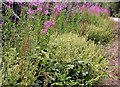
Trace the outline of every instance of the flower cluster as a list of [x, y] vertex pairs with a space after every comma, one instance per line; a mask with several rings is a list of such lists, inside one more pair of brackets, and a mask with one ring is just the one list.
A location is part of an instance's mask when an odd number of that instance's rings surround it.
[[68, 3], [68, 9], [70, 10], [72, 7], [72, 2]]
[[96, 5], [95, 6], [91, 6], [88, 10], [90, 11], [88, 12], [92, 14], [95, 13], [98, 15], [102, 13], [103, 14], [109, 14], [110, 13], [109, 10], [106, 9]]
[[37, 12], [42, 12], [42, 7], [38, 7], [37, 10]]
[[54, 20], [50, 21], [46, 21], [44, 24], [44, 26], [40, 33], [41, 34], [45, 34], [48, 30], [54, 23]]
[[27, 14], [29, 15], [34, 13], [34, 10], [30, 9], [28, 9]]
[[56, 14], [56, 15], [62, 10], [66, 7], [66, 3], [63, 3], [59, 4], [61, 3], [56, 3], [53, 9], [54, 14]]
[[[88, 11], [89, 14], [94, 14], [96, 15], [105, 14], [109, 15], [110, 11], [105, 8], [101, 8], [103, 7], [98, 6], [98, 4], [94, 5], [92, 3], [88, 2], [86, 2], [81, 5], [80, 0], [76, 0], [78, 1], [73, 4], [74, 3], [70, 2], [68, 4], [64, 2], [58, 3], [57, 0], [54, 0], [54, 4], [53, 2], [52, 6], [53, 4], [53, 8], [50, 8], [51, 4], [50, 6], [50, 3], [46, 2], [38, 2], [38, 0], [34, 0], [33, 2], [28, 3], [29, 10], [28, 8], [27, 13], [29, 15], [35, 13], [33, 12], [38, 12], [38, 14], [43, 13], [46, 15], [50, 13], [50, 14], [52, 14], [48, 11], [52, 9], [52, 12], [54, 13], [52, 13], [54, 17], [52, 18], [56, 18], [56, 17], [61, 11], [67, 7], [69, 12], [71, 10], [74, 14], [73, 10], [76, 10], [81, 12]], [[54, 20], [50, 21], [46, 21], [44, 24], [44, 28], [41, 30], [41, 34], [43, 34], [47, 32], [48, 28], [54, 24]], [[10, 7], [10, 6], [13, 2], [13, 0], [8, 0], [9, 4], [8, 7]], [[36, 8], [37, 9], [33, 9], [34, 5]], [[19, 1], [19, 5], [21, 3], [23, 3]]]
[[49, 14], [49, 12], [50, 4], [48, 2], [45, 6], [45, 9], [44, 14], [47, 14], [45, 15]]

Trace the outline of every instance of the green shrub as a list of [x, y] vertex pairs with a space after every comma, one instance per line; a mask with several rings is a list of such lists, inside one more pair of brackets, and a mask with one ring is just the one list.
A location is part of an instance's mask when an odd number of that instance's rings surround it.
[[50, 38], [50, 43], [49, 41], [48, 47], [51, 47], [49, 48], [53, 50], [50, 51], [53, 51], [51, 52], [55, 54], [51, 57], [52, 59], [52, 57], [57, 59], [58, 62], [58, 60], [60, 61], [64, 60], [64, 62], [69, 62], [67, 63], [74, 61], [72, 60], [81, 59], [88, 59], [88, 61], [90, 57], [90, 60], [96, 58], [96, 54], [98, 56], [100, 56], [102, 52], [102, 50], [98, 48], [100, 47], [96, 45], [91, 41], [88, 41], [87, 43], [86, 38], [82, 37], [78, 37], [78, 35], [74, 34], [69, 33], [71, 34], [69, 34], [64, 34], [60, 36], [56, 36], [58, 37], [54, 39]]
[[[47, 78], [43, 80], [47, 83], [50, 83], [55, 86], [60, 86], [60, 87], [68, 85], [69, 86], [79, 86], [92, 85], [100, 79], [98, 78], [105, 76], [106, 74], [106, 68], [107, 63], [103, 55], [102, 54], [103, 51], [102, 51], [101, 47], [95, 44], [91, 41], [86, 41], [88, 40], [84, 37], [79, 37], [75, 34], [69, 33], [64, 34], [60, 35], [55, 38], [55, 36], [51, 36], [50, 40], [48, 44], [48, 48], [47, 52], [45, 52], [46, 57], [40, 62], [41, 66], [39, 66], [44, 68], [47, 75]], [[37, 80], [36, 84], [38, 82]], [[43, 64], [44, 61], [44, 66]], [[46, 61], [48, 62], [45, 62]], [[41, 72], [41, 69], [40, 70]]]
[[101, 27], [97, 27], [93, 25], [90, 25], [86, 28], [88, 28], [88, 32], [86, 33], [88, 37], [89, 40], [92, 40], [96, 42], [94, 43], [98, 43], [105, 44], [109, 42], [113, 39], [114, 35], [114, 31], [108, 27], [105, 26]]
[[88, 36], [88, 39], [95, 41], [95, 43], [108, 44], [106, 43], [110, 42], [113, 37], [114, 37], [115, 29], [114, 30], [115, 26], [114, 24], [107, 16], [101, 15], [102, 16], [97, 16], [90, 14], [89, 14], [86, 12], [78, 13], [80, 12], [74, 12], [74, 14], [70, 13], [69, 14], [68, 12], [69, 16], [63, 14], [65, 14], [63, 10], [58, 18], [57, 20], [56, 18], [56, 23], [60, 25], [56, 26], [56, 30], [58, 34], [62, 34], [66, 32], [68, 33], [69, 32], [76, 33], [74, 34], [79, 34], [79, 36]]
[[109, 6], [108, 7], [111, 12], [111, 16], [120, 18], [120, 5], [119, 7], [120, 3], [120, 2], [113, 2], [109, 3]]
[[[33, 54], [32, 53], [31, 51], [31, 53], [32, 55], [25, 56], [26, 55], [22, 56], [19, 56], [21, 55], [17, 52], [16, 48], [10, 48], [10, 50], [9, 51], [4, 53], [3, 60], [3, 77], [4, 75], [3, 80], [4, 78], [2, 85], [12, 85], [10, 86], [19, 85], [33, 85], [35, 80], [37, 79], [37, 76], [35, 76], [36, 74], [37, 66], [39, 62], [40, 58], [39, 55], [40, 55], [39, 53]], [[33, 53], [34, 51], [32, 49]]]

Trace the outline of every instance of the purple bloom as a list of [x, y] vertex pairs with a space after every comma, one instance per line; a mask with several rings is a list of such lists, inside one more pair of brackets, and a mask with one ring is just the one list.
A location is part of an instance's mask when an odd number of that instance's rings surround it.
[[106, 14], [110, 14], [110, 11], [106, 9], [103, 9], [103, 13]]
[[48, 12], [50, 11], [46, 10], [44, 12], [46, 15], [50, 13]]
[[48, 2], [45, 6], [45, 8], [44, 12], [46, 15], [49, 14], [49, 10], [50, 4]]
[[42, 7], [38, 7], [37, 10], [38, 12], [42, 12]]
[[48, 29], [42, 29], [40, 33], [40, 34], [44, 34], [47, 33]]
[[2, 9], [0, 9], [0, 14], [2, 11]]
[[82, 5], [85, 5], [85, 7], [90, 7], [92, 4], [90, 2], [86, 2]]
[[14, 0], [7, 0], [5, 1], [13, 4]]
[[5, 8], [10, 8], [10, 4], [5, 6], [7, 7]]
[[81, 8], [83, 11], [86, 7], [86, 5], [84, 3]]
[[65, 3], [61, 3], [61, 4], [56, 3], [53, 10], [55, 15], [56, 14], [57, 14], [66, 7], [66, 4]]
[[47, 28], [51, 27], [50, 26], [54, 24], [54, 20], [50, 21], [46, 21], [44, 24], [44, 27]]
[[96, 3], [95, 6], [98, 6], [98, 3]]
[[79, 9], [81, 7], [78, 5], [76, 5], [76, 9]]
[[28, 0], [31, 2], [29, 4], [33, 6], [37, 6], [41, 4], [40, 3], [38, 0]]
[[72, 8], [72, 4], [71, 1], [68, 5], [68, 9], [71, 9]]
[[60, 12], [59, 5], [57, 2], [56, 5], [55, 5], [53, 10], [55, 14], [58, 14]]
[[54, 20], [50, 21], [46, 21], [44, 24], [44, 28], [41, 30], [40, 34], [44, 34], [47, 33], [48, 29], [54, 24]]
[[49, 9], [50, 4], [48, 2], [46, 5], [46, 9]]
[[29, 15], [34, 13], [34, 10], [30, 9], [28, 9], [27, 14]]
[[66, 7], [66, 3], [62, 2], [64, 3], [61, 3], [61, 7], [64, 8]]
[[101, 8], [100, 7], [96, 7], [96, 11], [97, 13], [101, 13]]
[[95, 6], [92, 6], [88, 9], [89, 13], [93, 14], [93, 13], [97, 15], [100, 15], [101, 13], [104, 14], [109, 14], [109, 10], [106, 9], [101, 7], [96, 4]]
[[4, 22], [2, 22], [0, 23], [3, 27], [4, 26]]

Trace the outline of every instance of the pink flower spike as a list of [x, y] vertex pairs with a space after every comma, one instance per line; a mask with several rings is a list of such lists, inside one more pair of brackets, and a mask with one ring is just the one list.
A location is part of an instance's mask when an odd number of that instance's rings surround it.
[[49, 14], [48, 10], [44, 10], [46, 11], [44, 12], [46, 15]]
[[48, 2], [46, 5], [46, 9], [49, 9], [50, 4]]
[[2, 22], [0, 23], [3, 27], [4, 26], [4, 22]]
[[13, 3], [15, 1], [13, 0], [6, 0], [6, 2]]
[[7, 8], [10, 8], [10, 5], [6, 5]]
[[48, 29], [53, 25], [54, 25], [54, 20], [50, 21], [48, 21], [44, 22], [44, 27], [41, 31], [40, 34], [44, 34], [47, 33]]
[[71, 1], [68, 5], [68, 9], [71, 9], [72, 8], [72, 4]]
[[46, 34], [48, 30], [49, 29], [42, 29], [40, 33], [41, 34]]
[[42, 7], [38, 7], [37, 10], [38, 12], [42, 12]]
[[34, 13], [34, 10], [28, 9], [27, 14], [29, 15]]

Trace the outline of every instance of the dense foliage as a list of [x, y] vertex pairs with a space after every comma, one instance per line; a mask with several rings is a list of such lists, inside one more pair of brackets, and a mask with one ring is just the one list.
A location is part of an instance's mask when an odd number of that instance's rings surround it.
[[[4, 40], [3, 47], [3, 73], [2, 84], [5, 85], [38, 85], [46, 87], [49, 85], [64, 87], [62, 86], [83, 86], [87, 85], [91, 86], [97, 82], [98, 82], [100, 78], [107, 76], [106, 70], [108, 66], [107, 60], [105, 58], [103, 46], [109, 43], [112, 39], [114, 37], [113, 22], [108, 19], [109, 14], [109, 10], [108, 10], [97, 5], [98, 4], [94, 5], [90, 3], [29, 3], [27, 7], [23, 6], [19, 22], [16, 24], [10, 20], [5, 23], [4, 24], [2, 29], [3, 33], [3, 42]], [[10, 16], [11, 8], [8, 8], [6, 12], [8, 14], [7, 18], [11, 17]], [[26, 11], [27, 8], [27, 13]]]
[[120, 18], [120, 0], [119, 2], [115, 2], [109, 3], [108, 7], [111, 12], [111, 16]]

